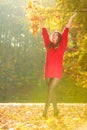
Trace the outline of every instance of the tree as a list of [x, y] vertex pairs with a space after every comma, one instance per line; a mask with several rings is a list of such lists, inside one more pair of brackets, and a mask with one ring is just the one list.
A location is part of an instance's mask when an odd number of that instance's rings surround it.
[[[39, 35], [37, 38], [33, 36], [28, 28], [29, 21], [26, 19], [25, 18], [25, 13], [23, 9], [22, 5], [26, 5], [24, 3], [22, 4], [21, 0], [19, 1], [21, 2], [10, 0], [12, 1], [8, 1], [7, 4], [1, 4], [0, 7], [0, 18], [1, 16], [0, 23], [0, 64], [0, 89], [6, 89], [6, 90], [13, 87], [25, 87], [26, 84], [26, 87], [36, 86], [38, 81], [42, 74], [41, 72], [43, 69], [42, 70], [43, 64], [43, 59], [40, 57], [45, 54], [43, 53], [45, 52], [41, 53], [41, 51], [42, 46], [39, 41], [39, 44], [38, 42], [40, 38]], [[42, 61], [38, 61], [38, 65], [37, 62], [37, 58], [41, 59], [41, 60]], [[40, 48], [38, 47], [39, 45], [40, 43]], [[38, 68], [41, 70], [40, 72], [38, 69]]]
[[[58, 28], [61, 31], [64, 27], [70, 16], [75, 12], [78, 14], [76, 20], [74, 20], [73, 25], [71, 29], [70, 36], [69, 44], [77, 49], [77, 51], [75, 52], [67, 52], [65, 56], [65, 63], [64, 63], [66, 67], [65, 67], [64, 71], [69, 74], [72, 75], [79, 85], [84, 86], [82, 87], [87, 87], [87, 79], [86, 81], [87, 73], [87, 65], [86, 61], [87, 57], [87, 43], [86, 45], [87, 39], [87, 28], [86, 24], [87, 18], [87, 4], [86, 0], [70, 0], [72, 1], [64, 0], [56, 0], [56, 2], [53, 6], [47, 6], [43, 5], [40, 3], [38, 4], [31, 0], [28, 0], [28, 5], [26, 9], [26, 13], [30, 23], [31, 23], [30, 29], [32, 29], [33, 34], [36, 35], [40, 29], [40, 19], [41, 17], [44, 21], [46, 27], [50, 29], [48, 30], [51, 32], [56, 29]], [[50, 5], [50, 3], [48, 4]], [[45, 2], [46, 4], [46, 1]]]

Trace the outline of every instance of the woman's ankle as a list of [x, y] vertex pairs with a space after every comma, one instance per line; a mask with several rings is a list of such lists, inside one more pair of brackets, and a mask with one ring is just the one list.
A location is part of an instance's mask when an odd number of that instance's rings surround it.
[[44, 110], [43, 113], [43, 117], [45, 117], [46, 119], [47, 115], [47, 110]]
[[57, 117], [59, 113], [58, 109], [56, 109], [58, 108], [54, 109], [54, 117]]

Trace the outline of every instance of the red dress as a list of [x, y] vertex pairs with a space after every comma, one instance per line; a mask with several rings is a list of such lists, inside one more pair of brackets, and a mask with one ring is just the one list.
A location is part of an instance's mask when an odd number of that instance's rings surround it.
[[[52, 47], [48, 50], [47, 49], [46, 56], [45, 71], [45, 78], [57, 78], [61, 79], [62, 77], [62, 70], [63, 66], [62, 65], [64, 53], [66, 49], [68, 41], [68, 36], [69, 28], [65, 28], [62, 34], [62, 39], [57, 49], [56, 49]], [[47, 47], [50, 42], [50, 38], [46, 28], [42, 28], [42, 34], [44, 42], [45, 47]]]

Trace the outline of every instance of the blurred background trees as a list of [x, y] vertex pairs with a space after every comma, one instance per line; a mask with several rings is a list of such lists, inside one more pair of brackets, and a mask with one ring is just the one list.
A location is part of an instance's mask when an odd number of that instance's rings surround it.
[[31, 89], [36, 87], [38, 86], [42, 86], [42, 83], [45, 87], [45, 84], [43, 80], [43, 71], [45, 59], [45, 50], [43, 46], [43, 41], [41, 35], [40, 17], [44, 19], [43, 20], [50, 33], [56, 29], [58, 29], [61, 33], [71, 15], [76, 11], [77, 12], [77, 16], [73, 22], [72, 28], [70, 29], [69, 40], [69, 47], [73, 47], [76, 48], [76, 52], [67, 52], [66, 50], [64, 61], [64, 78], [67, 75], [72, 78], [77, 85], [83, 87], [87, 88], [87, 34], [87, 4], [86, 0], [71, 0], [69, 3], [69, 0], [56, 0], [54, 1], [50, 0], [49, 2], [45, 0], [29, 0], [23, 1], [19, 0], [12, 1], [14, 0], [2, 0], [4, 1], [0, 1], [0, 93], [1, 97], [0, 101], [4, 101], [7, 97], [10, 101], [8, 93], [9, 94], [10, 93], [11, 94], [14, 90], [16, 94], [16, 92], [22, 90], [26, 93], [27, 89]]

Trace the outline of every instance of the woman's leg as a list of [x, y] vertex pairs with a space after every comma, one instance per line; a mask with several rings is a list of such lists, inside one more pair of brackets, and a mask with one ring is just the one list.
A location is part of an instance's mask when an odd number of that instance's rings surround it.
[[57, 78], [53, 78], [50, 84], [49, 97], [51, 97], [51, 100], [53, 104], [54, 110], [54, 116], [57, 116], [58, 112], [57, 107], [57, 103], [56, 98], [55, 89], [59, 81], [59, 79]]
[[44, 113], [43, 111], [43, 116], [46, 117], [47, 113], [51, 100], [49, 96], [49, 89], [50, 87], [49, 86], [51, 82], [52, 78], [46, 78], [46, 83], [48, 87], [48, 92], [47, 99], [45, 104]]
[[43, 116], [46, 116], [47, 112], [48, 109], [51, 102], [52, 101], [54, 109], [55, 114], [57, 110], [57, 105], [55, 95], [55, 89], [59, 80], [58, 78], [48, 78], [47, 80], [46, 78], [46, 82], [49, 88], [48, 89], [48, 94], [47, 101], [46, 102], [44, 111]]
[[46, 79], [46, 83], [48, 86], [48, 88], [50, 83], [51, 83], [52, 78], [46, 78], [45, 81]]

